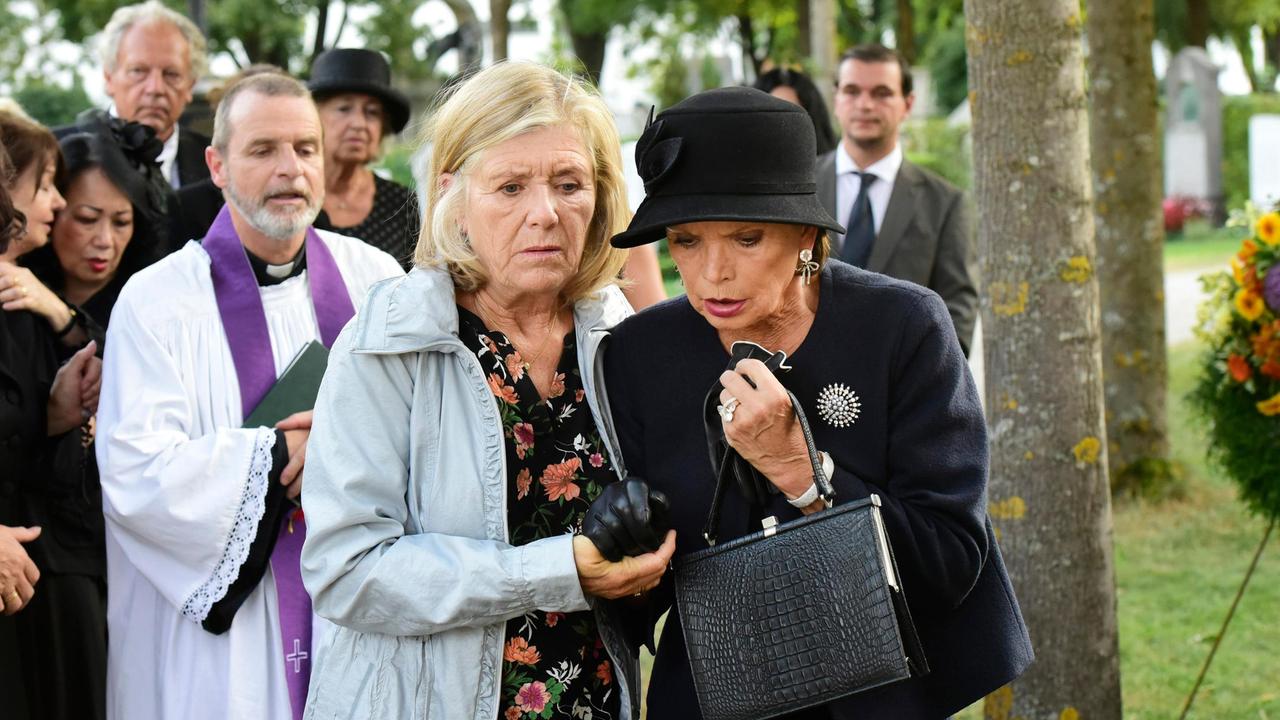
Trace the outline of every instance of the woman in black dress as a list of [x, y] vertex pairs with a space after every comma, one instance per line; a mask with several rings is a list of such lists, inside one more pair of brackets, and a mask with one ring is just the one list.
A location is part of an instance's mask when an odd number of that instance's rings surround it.
[[[25, 310], [0, 311], [0, 469], [0, 597], [4, 617], [0, 617], [0, 691], [6, 719], [61, 717], [35, 678], [41, 647], [50, 645], [50, 638], [32, 636], [31, 602], [44, 599], [48, 583], [41, 581], [41, 568], [30, 555], [44, 530], [33, 523], [28, 491], [45, 483], [52, 443], [80, 424], [84, 417], [96, 409], [101, 364], [93, 354], [93, 344], [78, 352], [59, 369], [54, 336], [45, 319]], [[36, 167], [13, 168], [6, 150], [12, 138], [0, 134], [0, 248], [1, 256], [17, 241], [29, 242], [25, 216], [11, 200], [10, 190], [19, 191], [28, 208], [41, 192], [22, 180], [27, 171], [43, 178], [41, 168], [49, 158], [38, 161]], [[42, 217], [52, 191], [32, 210], [36, 218]], [[20, 148], [23, 158], [31, 159], [30, 148]]]
[[375, 175], [367, 166], [380, 155], [382, 140], [386, 134], [399, 133], [408, 122], [410, 111], [409, 99], [391, 86], [389, 66], [381, 54], [367, 49], [333, 49], [316, 57], [308, 85], [316, 102], [324, 129], [326, 190], [323, 210], [314, 225], [360, 239], [392, 255], [406, 270], [410, 268], [421, 220], [411, 189]]
[[[827, 259], [826, 230], [842, 230], [816, 200], [813, 126], [803, 109], [750, 88], [726, 88], [698, 94], [661, 113], [637, 144], [637, 163], [648, 194], [627, 231], [614, 237], [614, 246], [629, 247], [666, 237], [688, 294], [646, 310], [615, 327], [606, 357], [607, 388], [627, 468], [670, 497], [678, 557], [707, 547], [702, 534], [716, 481], [709, 463], [703, 404], [710, 391], [719, 392], [718, 432], [768, 482], [758, 505], [747, 499], [760, 491], [731, 485], [723, 505], [719, 536], [722, 542], [760, 529], [759, 520], [770, 514], [782, 523], [822, 510], [805, 441], [785, 390], [795, 393], [808, 419], [826, 472], [841, 504], [880, 494], [886, 526], [931, 672], [788, 716], [811, 718], [944, 718], [1018, 676], [1032, 659], [1030, 644], [986, 514], [987, 449], [983, 411], [944, 303], [933, 291]], [[648, 696], [650, 718], [699, 718], [700, 712], [669, 573], [652, 596], [652, 617], [671, 607], [658, 648]], [[789, 356], [790, 371], [775, 377], [759, 360], [745, 359], [729, 367], [729, 349], [735, 341], [750, 341]]]

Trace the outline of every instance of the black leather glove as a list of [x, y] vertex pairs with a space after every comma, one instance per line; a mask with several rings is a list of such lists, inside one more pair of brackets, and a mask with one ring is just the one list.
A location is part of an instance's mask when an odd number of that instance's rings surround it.
[[617, 562], [625, 556], [634, 556], [658, 550], [671, 526], [668, 499], [664, 494], [651, 488], [643, 479], [629, 477], [621, 482], [608, 484], [588, 509], [583, 521], [582, 534], [590, 539], [607, 560]]

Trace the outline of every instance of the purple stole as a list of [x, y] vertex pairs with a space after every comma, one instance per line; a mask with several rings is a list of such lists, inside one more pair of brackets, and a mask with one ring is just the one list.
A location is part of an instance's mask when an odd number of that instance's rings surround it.
[[[224, 205], [201, 244], [211, 260], [211, 277], [220, 317], [228, 341], [240, 389], [243, 417], [247, 417], [277, 380], [270, 336], [257, 280], [231, 220], [229, 209]], [[277, 590], [286, 679], [294, 720], [300, 720], [304, 711], [311, 668], [312, 606], [300, 576], [300, 554], [307, 528], [300, 508], [285, 514], [270, 561]], [[354, 306], [332, 254], [313, 228], [307, 227], [305, 240], [308, 283], [322, 342], [330, 348], [345, 324], [354, 316]]]

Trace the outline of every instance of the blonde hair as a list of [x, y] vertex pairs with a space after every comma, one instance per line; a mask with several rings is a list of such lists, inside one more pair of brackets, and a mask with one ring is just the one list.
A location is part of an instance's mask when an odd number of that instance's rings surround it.
[[[457, 289], [467, 292], [483, 287], [489, 279], [458, 223], [465, 207], [468, 170], [474, 169], [489, 149], [532, 130], [564, 125], [576, 129], [594, 164], [595, 205], [578, 271], [563, 290], [564, 300], [575, 302], [616, 281], [626, 260], [626, 252], [610, 246], [612, 236], [624, 230], [630, 220], [618, 133], [610, 112], [598, 94], [581, 80], [563, 75], [552, 68], [528, 62], [501, 62], [483, 70], [441, 95], [421, 135], [421, 144], [430, 146], [430, 159], [426, 177], [422, 179], [426, 198], [425, 216], [414, 256], [416, 265], [448, 268]], [[454, 178], [446, 188], [440, 178], [446, 172]]]

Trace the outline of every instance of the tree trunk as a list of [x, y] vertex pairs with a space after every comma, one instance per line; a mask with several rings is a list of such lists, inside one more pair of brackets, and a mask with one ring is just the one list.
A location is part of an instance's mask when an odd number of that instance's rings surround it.
[[1166, 405], [1167, 374], [1164, 300], [1161, 136], [1159, 132], [1157, 90], [1150, 49], [1155, 37], [1153, 0], [1128, 0], [1118, 3], [1094, 3], [1088, 12], [1089, 60], [1093, 186], [1096, 193], [1094, 208], [1098, 277], [1102, 301], [1103, 361], [1107, 415], [1108, 460], [1113, 487], [1139, 491], [1170, 482]]
[[1250, 86], [1251, 93], [1257, 93], [1262, 90], [1259, 76], [1255, 68], [1255, 58], [1251, 39], [1252, 27], [1243, 27], [1241, 28], [1233, 28], [1229, 33], [1229, 37], [1240, 56], [1243, 68]]
[[1001, 547], [1038, 656], [1025, 676], [987, 697], [987, 718], [1118, 720], [1121, 716], [1114, 579], [1105, 437], [1098, 284], [1094, 274], [1094, 241], [1089, 169], [1089, 142], [1078, 0], [965, 0], [973, 144], [978, 253], [982, 260], [986, 390], [991, 450], [990, 506]]
[[917, 58], [917, 50], [915, 41], [914, 14], [912, 0], [896, 0], [896, 16], [897, 20], [895, 33], [896, 41], [896, 49], [906, 62], [908, 66], [915, 65]]
[[468, 0], [442, 0], [455, 16], [457, 24], [455, 33], [456, 41], [452, 46], [458, 51], [458, 74], [463, 76], [480, 65], [482, 58], [482, 29], [474, 9]]
[[796, 15], [796, 26], [798, 30], [796, 41], [796, 54], [803, 59], [811, 54], [813, 45], [810, 35], [810, 0], [794, 0], [794, 8]]
[[325, 50], [327, 29], [330, 4], [329, 0], [318, 0], [317, 5], [317, 23], [312, 52], [308, 63], [308, 67], [314, 64], [315, 59]]
[[836, 75], [836, 63], [838, 52], [836, 41], [836, 30], [838, 11], [835, 0], [810, 0], [810, 21], [807, 30], [812, 39], [812, 62], [815, 83], [822, 94], [827, 107], [833, 107], [834, 82]]
[[199, 30], [207, 37], [208, 31], [205, 9], [205, 0], [188, 0], [187, 3], [189, 17]]
[[1206, 47], [1211, 28], [1211, 21], [1209, 0], [1187, 0], [1187, 31], [1186, 38], [1188, 46]]
[[747, 60], [751, 63], [754, 76], [758, 77], [761, 73], [762, 61], [758, 55], [753, 21], [750, 15], [744, 11], [736, 17], [738, 24], [740, 40]]
[[509, 21], [508, 16], [512, 0], [489, 0], [490, 14], [490, 34], [492, 49], [492, 54], [494, 62], [502, 61], [508, 58]]
[[599, 87], [607, 43], [608, 31], [598, 32], [576, 32], [571, 29], [569, 33], [575, 55], [582, 64], [589, 79]]

